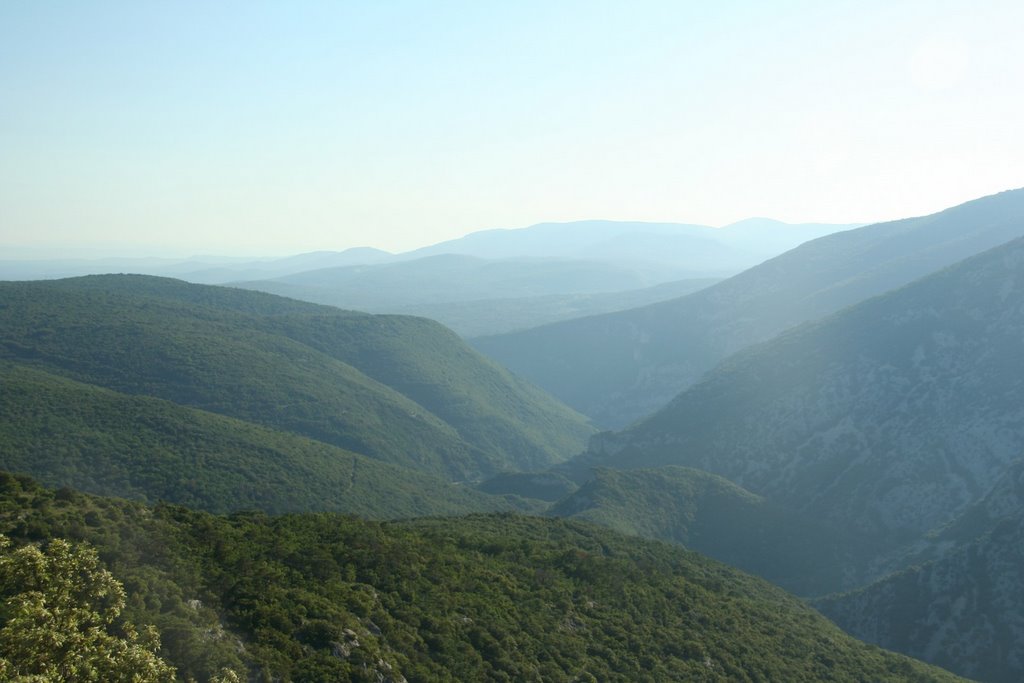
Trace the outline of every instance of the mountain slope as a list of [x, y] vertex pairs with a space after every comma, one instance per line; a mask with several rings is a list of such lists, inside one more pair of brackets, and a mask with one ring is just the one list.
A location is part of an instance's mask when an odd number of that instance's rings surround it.
[[1024, 448], [1024, 378], [1018, 370], [1024, 353], [1024, 239], [1018, 239], [891, 293], [857, 305], [817, 323], [810, 323], [734, 356], [650, 418], [621, 433], [594, 438], [589, 454], [575, 463], [579, 467], [597, 464], [636, 468], [678, 463], [715, 472], [773, 501], [871, 534], [881, 546], [910, 540], [950, 520], [983, 495]]
[[1024, 597], [1020, 585], [1020, 570], [1024, 563], [1024, 463], [1018, 463], [1004, 474], [990, 493], [953, 524], [929, 539], [931, 561], [913, 566], [857, 591], [818, 601], [818, 607], [854, 636], [919, 657], [979, 680], [1006, 683], [1024, 679]]
[[0, 362], [0, 468], [30, 475], [51, 486], [69, 486], [93, 493], [140, 499], [148, 502], [167, 501], [215, 512], [252, 509], [274, 512], [321, 510], [345, 512], [373, 518], [462, 513], [509, 509], [501, 500], [404, 468], [396, 467], [316, 441], [144, 396], [131, 396], [61, 378], [39, 370]]
[[799, 324], [908, 283], [962, 259], [1024, 235], [1024, 190], [1014, 190], [969, 202], [934, 215], [869, 226], [816, 239], [720, 283], [679, 299], [632, 310], [557, 323], [532, 330], [473, 340], [474, 346], [604, 426], [620, 427], [657, 410], [727, 356]]
[[539, 469], [577, 453], [593, 431], [577, 413], [472, 350], [451, 331], [432, 321], [406, 316], [327, 316], [276, 317], [270, 325], [285, 335], [342, 362], [358, 368], [368, 376], [408, 397], [453, 427], [463, 440], [484, 452], [502, 454], [507, 466], [517, 469]]
[[[454, 335], [437, 324], [422, 319], [386, 320], [250, 292], [140, 276], [98, 276], [53, 282], [0, 283], [0, 356], [124, 393], [148, 395], [311, 437], [361, 454], [455, 479], [474, 478], [501, 470], [533, 467], [561, 459], [576, 451], [590, 430], [581, 418], [468, 349]], [[328, 338], [352, 339], [376, 326], [402, 337], [357, 368], [340, 358], [359, 355]], [[418, 369], [420, 403], [373, 377], [390, 372], [374, 363], [399, 363]], [[494, 405], [519, 408], [496, 418]], [[435, 408], [459, 425], [451, 424], [432, 412]]]
[[66, 491], [48, 492], [5, 474], [0, 477], [0, 530], [19, 542], [61, 536], [91, 542], [130, 595], [126, 615], [136, 623], [155, 623], [163, 635], [161, 654], [177, 665], [179, 674], [204, 680], [221, 666], [231, 666], [252, 679], [307, 681], [664, 681], [958, 681], [945, 672], [853, 640], [801, 602], [766, 583], [674, 546], [626, 537], [582, 523], [504, 515], [380, 524], [329, 514], [272, 517], [250, 514], [223, 518], [163, 505], [153, 509]]

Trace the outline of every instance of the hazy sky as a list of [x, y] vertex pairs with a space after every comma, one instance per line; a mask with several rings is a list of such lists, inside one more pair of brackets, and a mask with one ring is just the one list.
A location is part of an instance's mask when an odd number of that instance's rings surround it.
[[204, 2], [0, 0], [0, 245], [87, 246], [145, 254], [197, 252], [287, 253], [365, 245], [400, 251], [485, 228], [590, 218], [723, 224], [755, 215], [790, 221], [862, 222], [929, 213], [971, 198], [1024, 185], [1024, 2], [1016, 1], [630, 1], [403, 2], [384, 0], [313, 2]]

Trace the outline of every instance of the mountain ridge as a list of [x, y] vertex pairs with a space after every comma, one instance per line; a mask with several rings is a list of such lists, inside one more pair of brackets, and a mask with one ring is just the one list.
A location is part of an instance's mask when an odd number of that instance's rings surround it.
[[473, 339], [473, 345], [605, 427], [619, 428], [654, 412], [732, 353], [777, 335], [784, 330], [903, 285], [967, 257], [1024, 235], [1024, 190], [1013, 190], [965, 203], [933, 215], [858, 228], [821, 237], [705, 289], [680, 298], [635, 309], [546, 325], [532, 330]]

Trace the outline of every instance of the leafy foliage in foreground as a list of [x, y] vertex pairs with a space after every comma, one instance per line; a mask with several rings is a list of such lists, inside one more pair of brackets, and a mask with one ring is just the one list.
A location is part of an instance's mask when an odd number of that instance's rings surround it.
[[384, 463], [319, 442], [154, 398], [126, 395], [0, 361], [0, 467], [31, 475], [50, 486], [68, 486], [93, 493], [139, 499], [147, 502], [168, 501], [214, 512], [257, 509], [270, 513], [313, 510], [346, 512], [374, 518], [463, 513], [511, 509], [503, 500], [414, 471]]
[[35, 545], [28, 545], [11, 552], [9, 539], [0, 535], [0, 648], [0, 676], [3, 680], [30, 683], [97, 680], [157, 683], [174, 681], [174, 670], [153, 653], [159, 646], [157, 633], [150, 627], [139, 632], [131, 623], [119, 619], [125, 603], [125, 591], [110, 572], [101, 567], [96, 553], [88, 548], [75, 547], [60, 539], [52, 541], [45, 552]]
[[127, 615], [138, 623], [156, 623], [162, 635], [162, 653], [178, 667], [178, 676], [207, 680], [223, 668], [247, 667], [255, 680], [314, 681], [520, 681], [769, 681], [953, 681], [953, 675], [852, 640], [804, 604], [768, 584], [674, 546], [630, 538], [577, 522], [505, 515], [376, 523], [326, 513], [269, 517], [259, 513], [220, 517], [171, 506], [147, 507], [65, 491], [52, 492], [10, 475], [0, 478], [0, 530], [21, 542], [59, 536], [90, 542], [129, 592]]

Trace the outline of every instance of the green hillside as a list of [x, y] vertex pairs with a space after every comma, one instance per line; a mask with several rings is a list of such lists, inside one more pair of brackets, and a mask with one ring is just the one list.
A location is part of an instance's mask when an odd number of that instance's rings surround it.
[[407, 316], [379, 315], [278, 316], [269, 323], [274, 330], [355, 368], [429, 410], [456, 430], [464, 441], [485, 452], [501, 454], [505, 463], [518, 469], [537, 469], [578, 453], [593, 430], [578, 414], [471, 349], [451, 331], [430, 320]]
[[0, 363], [0, 468], [32, 475], [49, 486], [69, 486], [97, 494], [122, 496], [150, 502], [167, 501], [215, 512], [252, 509], [274, 512], [323, 510], [346, 512], [372, 518], [399, 517], [508, 509], [501, 500], [404, 468], [393, 466], [313, 440], [153, 398], [126, 395], [51, 375], [37, 369]]
[[56, 537], [89, 542], [129, 593], [125, 616], [137, 624], [155, 624], [163, 635], [160, 653], [178, 668], [179, 675], [205, 680], [226, 665], [256, 680], [303, 681], [700, 681], [954, 681], [953, 675], [853, 640], [801, 602], [763, 582], [674, 546], [631, 538], [582, 523], [508, 515], [377, 523], [326, 513], [271, 517], [256, 513], [219, 517], [168, 505], [154, 508], [86, 496], [69, 490], [45, 491], [25, 479], [0, 475], [0, 530], [19, 543]]
[[[388, 320], [283, 299], [269, 295], [142, 276], [97, 276], [52, 282], [0, 283], [0, 357], [124, 393], [153, 396], [309, 437], [371, 457], [457, 480], [556, 462], [578, 451], [591, 431], [582, 418], [465, 347], [453, 334], [429, 320]], [[391, 368], [402, 368], [412, 397], [386, 382], [399, 376]], [[375, 352], [366, 351], [390, 334], [396, 338]], [[373, 341], [359, 341], [361, 334], [373, 335]]]
[[680, 543], [688, 548], [767, 579], [798, 595], [814, 595], [832, 591], [854, 573], [857, 561], [867, 556], [868, 542], [848, 530], [827, 525], [776, 505], [716, 475], [683, 467], [668, 466], [663, 468], [622, 471], [599, 468], [591, 480], [550, 508], [547, 514], [593, 522], [625, 533]]

